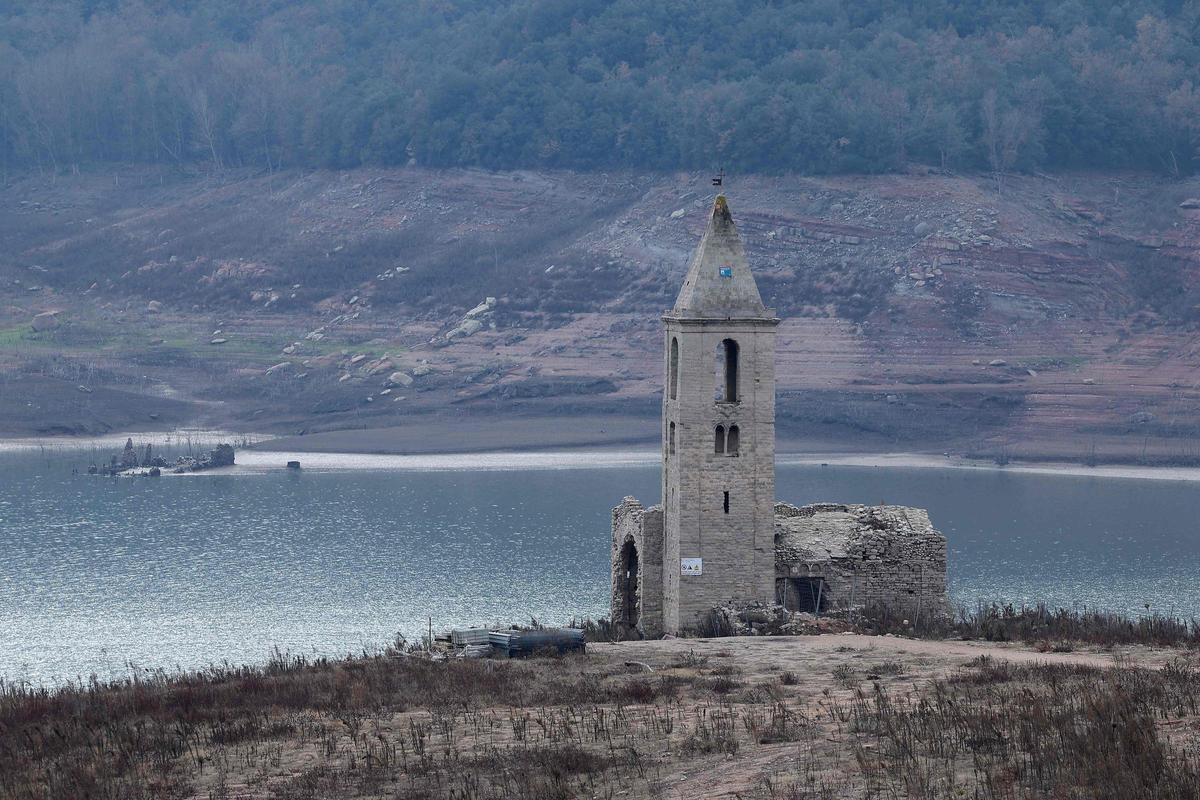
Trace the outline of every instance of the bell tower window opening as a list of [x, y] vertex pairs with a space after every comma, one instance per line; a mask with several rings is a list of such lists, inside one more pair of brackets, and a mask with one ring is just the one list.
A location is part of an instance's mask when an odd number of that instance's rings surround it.
[[733, 403], [739, 402], [738, 389], [738, 375], [739, 347], [737, 342], [732, 339], [724, 339], [717, 348], [716, 359], [716, 390], [715, 395], [717, 402]]
[[728, 430], [725, 452], [730, 455], [737, 455], [739, 448], [739, 427], [736, 425], [731, 425]]
[[726, 437], [724, 425], [718, 425], [715, 430], [714, 441], [714, 453], [721, 454], [725, 452], [725, 441]]
[[669, 399], [673, 400], [677, 399], [678, 390], [679, 368], [679, 343], [677, 337], [672, 337], [670, 346], [668, 382], [669, 388]]

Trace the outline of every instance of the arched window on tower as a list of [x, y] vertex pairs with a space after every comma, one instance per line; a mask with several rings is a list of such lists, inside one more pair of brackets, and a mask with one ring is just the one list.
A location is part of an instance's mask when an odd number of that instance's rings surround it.
[[676, 422], [669, 422], [669, 447], [668, 451], [670, 455], [674, 455], [676, 452]]
[[677, 337], [672, 337], [670, 346], [668, 379], [669, 389], [669, 399], [673, 400], [677, 399], [679, 374], [679, 343]]
[[717, 348], [716, 359], [716, 388], [715, 397], [718, 402], [734, 403], [739, 401], [738, 390], [738, 371], [739, 349], [738, 343], [732, 339], [724, 339]]
[[718, 425], [715, 430], [714, 441], [714, 453], [721, 454], [725, 452], [725, 443], [726, 433], [723, 425]]
[[739, 427], [736, 425], [731, 425], [728, 430], [727, 436], [726, 453], [730, 455], [737, 455], [739, 448]]

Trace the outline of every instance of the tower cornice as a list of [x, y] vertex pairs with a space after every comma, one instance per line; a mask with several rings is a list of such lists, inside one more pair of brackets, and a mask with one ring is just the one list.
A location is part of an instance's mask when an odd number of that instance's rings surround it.
[[775, 326], [782, 322], [780, 318], [772, 316], [768, 317], [753, 316], [739, 317], [708, 317], [684, 316], [671, 312], [662, 315], [661, 320], [665, 323], [678, 323], [686, 325], [705, 326], [716, 326], [732, 324], [753, 324], [765, 326]]

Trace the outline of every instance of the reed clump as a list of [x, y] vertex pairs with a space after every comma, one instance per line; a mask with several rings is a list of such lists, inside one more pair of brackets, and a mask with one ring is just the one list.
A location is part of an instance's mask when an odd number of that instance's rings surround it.
[[981, 604], [971, 611], [961, 608], [954, 619], [927, 618], [911, 621], [904, 613], [885, 607], [871, 607], [855, 623], [863, 633], [878, 634], [890, 633], [938, 639], [953, 638], [1003, 642], [1010, 641], [1039, 645], [1046, 651], [1068, 652], [1074, 643], [1110, 647], [1122, 645], [1143, 645], [1200, 648], [1200, 620], [1182, 618], [1156, 612], [1134, 617], [1108, 611], [1054, 608], [1041, 604], [1030, 606], [1015, 606], [1011, 604]]

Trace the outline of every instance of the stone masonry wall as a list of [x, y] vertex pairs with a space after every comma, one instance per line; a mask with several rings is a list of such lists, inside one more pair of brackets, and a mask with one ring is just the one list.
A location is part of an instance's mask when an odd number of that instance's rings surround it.
[[612, 512], [611, 581], [611, 619], [614, 625], [621, 626], [627, 617], [623, 554], [626, 542], [633, 542], [639, 556], [639, 565], [636, 595], [639, 605], [636, 629], [623, 631], [626, 636], [659, 637], [663, 632], [663, 512], [661, 506], [646, 508], [633, 497], [626, 497]]
[[[776, 578], [823, 578], [829, 609], [845, 609], [884, 606], [909, 618], [949, 614], [950, 608], [946, 593], [946, 539], [934, 529], [925, 510], [898, 506], [873, 507], [829, 504], [798, 507], [780, 503], [775, 506], [777, 519]], [[801, 533], [787, 527], [786, 519], [798, 517], [811, 520]]]
[[[774, 593], [774, 379], [775, 319], [736, 320], [684, 320], [667, 318], [664, 352], [670, 354], [673, 337], [679, 342], [679, 368], [677, 397], [664, 399], [663, 495], [665, 510], [664, 580], [669, 598], [678, 597], [677, 607], [668, 602], [664, 617], [667, 633], [694, 626], [709, 609], [725, 603], [770, 598]], [[739, 346], [738, 401], [729, 403], [713, 400], [717, 386], [716, 355], [719, 344], [728, 337]], [[741, 434], [737, 455], [714, 453], [714, 434], [717, 424], [728, 428], [736, 423]], [[703, 559], [703, 574], [681, 576], [679, 561], [684, 558]], [[672, 423], [675, 427], [675, 451], [670, 448]], [[724, 492], [729, 492], [729, 512], [724, 509]]]

